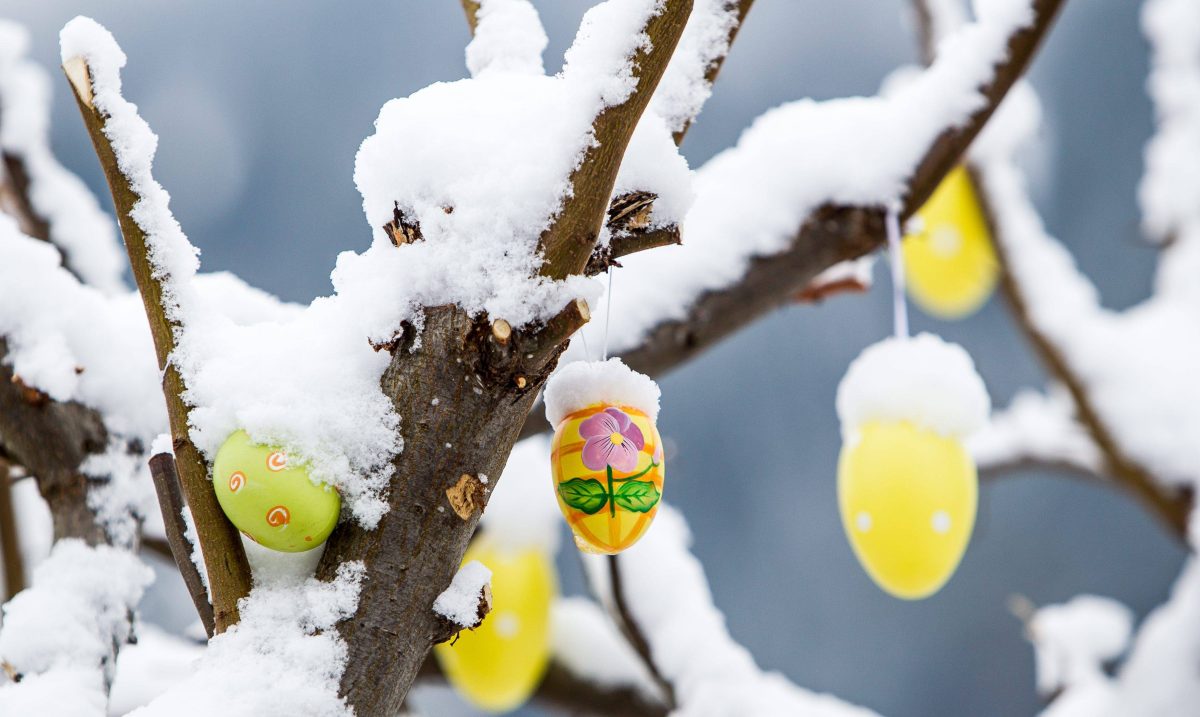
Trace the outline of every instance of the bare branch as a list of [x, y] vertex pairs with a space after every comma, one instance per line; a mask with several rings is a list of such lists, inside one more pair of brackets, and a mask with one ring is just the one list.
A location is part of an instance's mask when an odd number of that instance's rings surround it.
[[188, 418], [189, 408], [182, 398], [185, 388], [182, 377], [169, 358], [175, 347], [175, 332], [181, 327], [167, 318], [163, 302], [164, 289], [162, 278], [156, 275], [148, 257], [146, 233], [133, 218], [132, 212], [140, 197], [120, 168], [113, 148], [105, 130], [108, 118], [95, 106], [91, 72], [83, 57], [75, 57], [64, 63], [64, 69], [113, 196], [114, 205], [135, 279], [141, 294], [154, 341], [174, 440], [174, 449], [183, 491], [191, 508], [209, 576], [217, 632], [222, 632], [238, 620], [237, 601], [250, 591], [250, 570], [238, 533], [222, 512], [208, 479], [208, 466], [189, 436]]
[[474, 35], [478, 22], [478, 14], [481, 5], [480, 0], [460, 0], [463, 9], [466, 17], [471, 34]]
[[663, 676], [655, 664], [649, 643], [628, 606], [624, 592], [620, 564], [620, 556], [611, 555], [606, 558], [609, 571], [609, 585], [611, 592], [613, 617], [618, 627], [663, 692], [668, 702], [668, 707], [673, 710], [677, 706], [673, 684]]
[[603, 109], [593, 122], [594, 143], [587, 149], [581, 162], [571, 175], [572, 196], [565, 201], [558, 214], [539, 239], [539, 251], [545, 260], [541, 272], [544, 276], [559, 279], [582, 271], [595, 246], [624, 154], [634, 130], [668, 64], [685, 26], [692, 8], [692, 0], [667, 0], [661, 12], [650, 19], [644, 28], [649, 43], [634, 54], [633, 62], [637, 76], [636, 88], [625, 101]]
[[211, 638], [215, 632], [214, 614], [201, 576], [191, 557], [192, 547], [186, 537], [186, 525], [183, 517], [184, 503], [173, 455], [166, 453], [161, 453], [150, 457], [149, 467], [162, 510], [170, 555], [174, 560], [207, 634]]

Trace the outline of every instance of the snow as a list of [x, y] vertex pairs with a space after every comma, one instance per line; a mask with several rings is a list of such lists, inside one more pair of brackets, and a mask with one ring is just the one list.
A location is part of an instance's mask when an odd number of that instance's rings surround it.
[[538, 16], [536, 9], [526, 0], [483, 0], [476, 14], [477, 24], [473, 40], [466, 49], [466, 64], [472, 76], [478, 77], [489, 70], [519, 74], [544, 75], [542, 55], [548, 43], [548, 38]]
[[[1086, 390], [1101, 423], [1112, 433], [1119, 449], [1161, 481], [1174, 485], [1200, 485], [1200, 445], [1193, 438], [1200, 434], [1200, 383], [1194, 380], [1194, 367], [1200, 364], [1200, 325], [1194, 318], [1200, 310], [1200, 292], [1195, 277], [1200, 268], [1200, 221], [1181, 221], [1174, 243], [1161, 252], [1154, 294], [1141, 303], [1120, 313], [1103, 308], [1096, 287], [1080, 272], [1070, 252], [1049, 235], [1030, 198], [1023, 175], [1011, 157], [1038, 124], [1040, 114], [1035, 95], [1023, 85], [1010, 94], [971, 151], [971, 161], [979, 170], [981, 187], [997, 216], [997, 241], [1009, 269], [1029, 307], [1029, 320], [1056, 348]], [[1196, 34], [1193, 47], [1200, 47], [1200, 33]], [[1200, 111], [1200, 93], [1194, 109]]]
[[553, 491], [547, 489], [547, 478], [551, 475], [549, 438], [543, 435], [528, 438], [517, 443], [511, 451], [500, 479], [491, 489], [492, 493], [480, 522], [482, 529], [492, 544], [515, 553], [530, 548], [537, 548], [552, 556], [558, 549], [562, 527], [561, 514]]
[[334, 581], [325, 583], [309, 577], [282, 574], [259, 581], [249, 596], [239, 603], [241, 620], [234, 628], [214, 637], [186, 679], [128, 717], [145, 717], [216, 714], [226, 717], [280, 717], [301, 714], [311, 717], [350, 717], [352, 711], [338, 695], [338, 683], [346, 661], [346, 646], [333, 627], [354, 613], [365, 568], [360, 562], [343, 563]]
[[1074, 415], [1075, 407], [1067, 391], [1060, 386], [1053, 386], [1045, 393], [1025, 388], [1017, 394], [1006, 409], [993, 413], [987, 425], [969, 439], [969, 448], [980, 470], [1016, 465], [1025, 461], [1031, 461], [1075, 467], [1098, 475], [1104, 472], [1104, 456]]
[[433, 604], [434, 612], [455, 624], [464, 628], [470, 628], [478, 624], [481, 594], [490, 587], [491, 570], [478, 561], [473, 560], [460, 567], [449, 585], [435, 600]]
[[712, 92], [712, 85], [705, 80], [705, 74], [713, 64], [721, 60], [729, 50], [729, 35], [737, 24], [737, 2], [729, 0], [694, 0], [692, 12], [667, 69], [652, 99], [649, 111], [661, 116], [671, 132], [681, 131], [696, 117]]
[[869, 422], [893, 422], [906, 421], [948, 437], [966, 438], [986, 425], [990, 408], [990, 399], [969, 355], [962, 347], [945, 341], [933, 334], [923, 333], [911, 338], [889, 338], [867, 347], [851, 364], [837, 391], [837, 410], [844, 440], [852, 440], [860, 427]]
[[25, 676], [19, 683], [0, 683], [0, 714], [78, 715], [103, 716], [107, 687], [113, 678], [115, 651], [132, 637], [131, 615], [154, 574], [130, 552], [107, 546], [91, 547], [76, 539], [61, 539], [54, 547], [50, 556], [33, 571], [31, 586], [4, 605], [4, 620], [0, 632], [0, 659]]
[[111, 688], [108, 712], [112, 717], [123, 715], [148, 703], [176, 684], [185, 680], [192, 672], [204, 649], [202, 644], [173, 635], [151, 624], [144, 623], [139, 625], [137, 642], [122, 649], [118, 657], [116, 675]]
[[63, 168], [54, 157], [49, 146], [49, 110], [51, 95], [51, 81], [44, 69], [25, 58], [29, 44], [28, 34], [23, 27], [0, 19], [0, 105], [3, 109], [3, 120], [0, 124], [0, 148], [6, 155], [20, 159], [29, 179], [28, 198], [33, 209], [49, 226], [49, 240], [64, 252], [71, 268], [87, 283], [105, 293], [117, 293], [125, 290], [121, 277], [126, 263], [124, 252], [118, 242], [113, 221], [102, 212], [98, 203], [80, 179]]
[[[733, 640], [727, 629], [723, 614], [714, 606], [712, 594], [699, 561], [690, 552], [691, 535], [681, 514], [664, 504], [646, 536], [619, 557], [626, 602], [648, 641], [657, 670], [673, 684], [679, 708], [672, 714], [690, 717], [724, 717], [732, 714], [754, 716], [801, 714], [819, 717], [866, 717], [875, 713], [796, 686], [777, 673], [761, 671], [748, 651]], [[599, 556], [583, 556], [589, 579], [604, 594], [609, 594], [606, 559]]]
[[650, 378], [629, 368], [618, 357], [605, 361], [573, 362], [561, 367], [547, 382], [544, 393], [547, 420], [556, 428], [569, 414], [596, 404], [605, 404], [635, 408], [644, 411], [653, 423], [658, 418], [660, 391], [658, 385]]
[[580, 597], [562, 597], [553, 604], [551, 619], [552, 652], [556, 663], [589, 683], [612, 689], [629, 688], [646, 695], [660, 697], [660, 691], [649, 672], [629, 643], [616, 628], [610, 617], [593, 601]]
[[[961, 125], [985, 102], [977, 87], [991, 77], [993, 65], [1006, 56], [1008, 37], [1033, 19], [1029, 0], [996, 0], [979, 9], [978, 20], [946, 38], [934, 63], [927, 69], [903, 73], [909, 81], [887, 83], [879, 96], [844, 98], [821, 102], [805, 99], [785, 104], [761, 115], [744, 131], [735, 146], [716, 155], [695, 173], [695, 199], [681, 225], [683, 245], [658, 248], [621, 259], [620, 290], [612, 296], [612, 334], [610, 345], [615, 353], [636, 347], [655, 326], [685, 317], [689, 308], [704, 292], [727, 287], [742, 278], [752, 258], [776, 254], [787, 248], [810, 213], [825, 202], [857, 206], [884, 206], [903, 194], [906, 182], [935, 138], [947, 128]], [[594, 302], [593, 321], [586, 331], [589, 341], [598, 341], [608, 311]], [[570, 360], [582, 357], [581, 347], [569, 352]]]
[[192, 563], [198, 573], [206, 593], [211, 603], [211, 590], [207, 570], [199, 540], [194, 518], [189, 507], [185, 505], [180, 510], [184, 523], [184, 537], [191, 547], [189, 556]]
[[1028, 628], [1036, 648], [1037, 685], [1040, 694], [1046, 695], [1086, 682], [1106, 679], [1103, 667], [1105, 663], [1120, 656], [1128, 645], [1132, 630], [1133, 616], [1129, 609], [1111, 599], [1083, 594], [1065, 604], [1045, 606], [1036, 612]]

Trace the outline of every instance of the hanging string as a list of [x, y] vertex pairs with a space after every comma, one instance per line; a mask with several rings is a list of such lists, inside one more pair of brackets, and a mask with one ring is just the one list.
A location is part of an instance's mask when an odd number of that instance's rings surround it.
[[612, 265], [608, 266], [608, 286], [606, 294], [606, 301], [605, 322], [604, 326], [602, 360], [607, 362], [608, 356], [608, 349], [609, 329], [611, 316], [613, 277]]
[[889, 206], [885, 221], [887, 234], [888, 250], [892, 279], [893, 305], [894, 333], [897, 338], [909, 338], [908, 318], [903, 262], [903, 256], [901, 250], [901, 237], [899, 223], [899, 207], [897, 202]]

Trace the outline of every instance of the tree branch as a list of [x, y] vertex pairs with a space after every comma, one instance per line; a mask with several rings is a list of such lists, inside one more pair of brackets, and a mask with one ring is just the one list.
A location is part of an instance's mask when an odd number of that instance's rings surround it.
[[[737, 5], [737, 22], [729, 30], [726, 41], [727, 52], [718, 57], [706, 70], [704, 78], [706, 83], [710, 86], [714, 84], [731, 47], [736, 38], [753, 3], [753, 0], [728, 0], [727, 6]], [[695, 117], [688, 119], [681, 129], [672, 134], [676, 145], [680, 146]]]
[[174, 560], [207, 634], [211, 638], [215, 633], [215, 618], [201, 574], [192, 560], [192, 547], [186, 536], [186, 524], [183, 517], [184, 502], [173, 455], [160, 452], [149, 459], [149, 467], [164, 519], [164, 525], [171, 556]]
[[[250, 570], [238, 533], [221, 510], [208, 477], [208, 465], [190, 438], [188, 422], [189, 408], [182, 398], [185, 388], [182, 377], [169, 358], [175, 347], [175, 333], [181, 327], [167, 318], [163, 303], [164, 287], [149, 261], [146, 234], [132, 216], [133, 209], [141, 198], [121, 170], [106, 130], [107, 117], [95, 106], [91, 73], [84, 58], [76, 57], [64, 63], [64, 69], [111, 191], [120, 227], [137, 285], [141, 294], [154, 341], [174, 440], [174, 450], [184, 493], [193, 515], [209, 579], [217, 632], [222, 632], [238, 621], [237, 600], [250, 593]], [[165, 512], [169, 509], [166, 501], [160, 494], [160, 503]], [[164, 513], [165, 521], [172, 518]]]
[[539, 252], [544, 258], [541, 274], [558, 280], [582, 271], [595, 247], [625, 151], [635, 128], [670, 60], [692, 10], [692, 0], [667, 0], [661, 12], [650, 19], [645, 28], [649, 43], [634, 54], [633, 63], [637, 77], [636, 88], [624, 102], [604, 108], [592, 123], [595, 141], [586, 151], [582, 160], [569, 178], [573, 196], [565, 200], [557, 215], [539, 238]]
[[1009, 39], [1007, 59], [996, 66], [992, 79], [979, 89], [986, 99], [984, 106], [974, 112], [964, 125], [945, 129], [926, 152], [910, 180], [904, 202], [902, 219], [908, 218], [927, 201], [943, 178], [956, 164], [1016, 81], [1021, 77], [1060, 10], [1065, 0], [1033, 0], [1034, 21], [1016, 33]]
[[12, 496], [11, 469], [8, 462], [0, 457], [0, 548], [3, 552], [4, 590], [0, 596], [5, 602], [25, 587], [25, 569], [20, 547], [20, 542]]
[[629, 608], [624, 594], [619, 555], [610, 555], [605, 557], [608, 568], [613, 611], [615, 620], [619, 629], [641, 660], [666, 697], [669, 709], [674, 710], [677, 706], [674, 685], [664, 677], [655, 664], [649, 643]]

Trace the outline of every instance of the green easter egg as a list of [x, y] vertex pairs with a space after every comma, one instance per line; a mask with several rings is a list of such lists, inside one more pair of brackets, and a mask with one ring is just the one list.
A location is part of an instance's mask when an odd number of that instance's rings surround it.
[[226, 516], [240, 531], [264, 547], [285, 552], [302, 552], [322, 545], [336, 525], [340, 510], [340, 496], [330, 485], [312, 483], [304, 466], [290, 465], [287, 454], [281, 449], [253, 443], [246, 431], [239, 430], [228, 438], [218, 451], [214, 464], [213, 483], [217, 498]]

